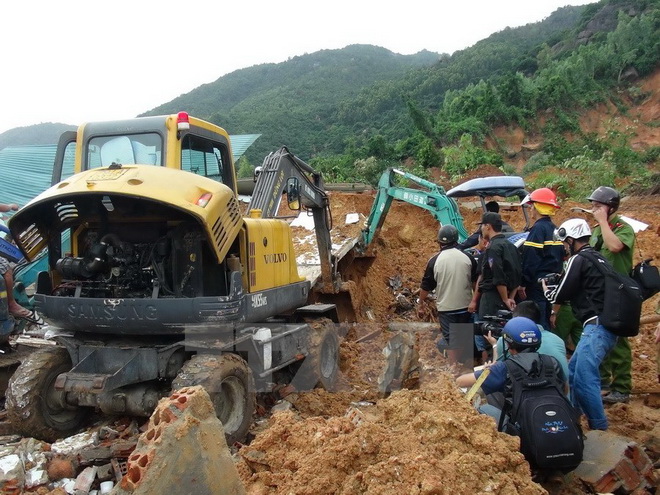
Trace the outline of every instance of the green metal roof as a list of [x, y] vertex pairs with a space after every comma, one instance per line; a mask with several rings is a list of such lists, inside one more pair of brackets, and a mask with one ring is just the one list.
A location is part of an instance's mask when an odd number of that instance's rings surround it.
[[0, 182], [0, 203], [16, 203], [21, 206], [25, 204], [50, 186], [53, 164], [57, 145], [40, 145], [38, 146], [30, 146], [8, 147], [0, 150], [0, 174], [3, 178]]
[[262, 134], [244, 134], [242, 135], [231, 135], [230, 138], [234, 162], [236, 162], [246, 151]]
[[[7, 147], [0, 150], [0, 175], [2, 179], [0, 183], [0, 203], [18, 203], [21, 207], [50, 186], [53, 166], [57, 145], [34, 145], [26, 146]], [[261, 134], [230, 135], [234, 163], [239, 159]]]

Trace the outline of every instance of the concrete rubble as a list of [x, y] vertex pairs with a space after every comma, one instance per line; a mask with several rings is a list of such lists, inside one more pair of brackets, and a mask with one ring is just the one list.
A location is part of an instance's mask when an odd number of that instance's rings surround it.
[[194, 493], [201, 495], [221, 494], [238, 495], [245, 492], [226, 442], [222, 425], [216, 416], [208, 394], [200, 387], [189, 387], [161, 400], [142, 434], [135, 421], [119, 420], [113, 425], [104, 425], [51, 444], [12, 435], [0, 437], [0, 494], [38, 493], [55, 495], [142, 494], [167, 493], [172, 495]]
[[383, 395], [397, 388], [408, 388], [419, 378], [419, 355], [415, 347], [415, 338], [413, 333], [400, 331], [393, 335], [382, 352], [386, 359], [386, 364], [378, 378], [378, 384], [379, 392]]
[[615, 493], [620, 494], [643, 493], [645, 489], [656, 488], [660, 480], [655, 473], [652, 461], [642, 448], [636, 443], [627, 438], [605, 431], [589, 431], [586, 436], [584, 456], [584, 460], [573, 473], [596, 493]]

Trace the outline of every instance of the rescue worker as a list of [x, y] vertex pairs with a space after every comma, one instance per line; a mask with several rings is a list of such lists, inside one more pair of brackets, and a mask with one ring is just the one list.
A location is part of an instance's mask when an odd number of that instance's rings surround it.
[[[464, 241], [458, 244], [458, 248], [462, 250], [468, 249], [477, 246], [479, 243], [479, 239], [481, 236], [481, 231], [480, 227]], [[485, 208], [487, 212], [499, 213], [499, 203], [494, 200], [485, 203]], [[502, 219], [502, 232], [514, 232], [513, 228], [506, 222]]]
[[480, 318], [497, 315], [498, 310], [513, 310], [515, 306], [515, 297], [521, 282], [521, 261], [519, 253], [514, 244], [506, 240], [502, 232], [502, 221], [499, 213], [487, 212], [482, 215], [481, 230], [484, 240], [488, 242], [488, 247], [482, 256], [481, 271], [476, 290], [468, 308], [470, 312], [477, 312]]
[[[473, 283], [476, 278], [476, 261], [470, 256], [457, 248], [458, 238], [458, 229], [452, 225], [443, 225], [438, 231], [438, 242], [441, 250], [428, 261], [420, 286], [419, 303], [425, 304], [430, 293], [435, 289], [436, 297], [436, 304], [442, 336], [438, 344], [439, 349], [447, 348], [447, 353], [450, 364], [454, 365], [466, 362], [467, 356], [471, 358], [473, 350], [471, 326], [471, 315], [467, 309], [472, 297], [472, 289]], [[462, 328], [459, 324], [469, 324]]]
[[[610, 187], [601, 186], [594, 190], [588, 199], [592, 205], [592, 215], [598, 224], [594, 229], [590, 242], [594, 249], [598, 251], [607, 259], [617, 272], [626, 275], [630, 275], [633, 263], [633, 253], [635, 242], [635, 234], [633, 228], [620, 217], [617, 213], [620, 203], [620, 196], [617, 190]], [[609, 403], [628, 402], [632, 386], [632, 354], [629, 340], [625, 337], [619, 337], [617, 343], [607, 356], [601, 365], [601, 387], [611, 392], [604, 396], [603, 401]]]
[[605, 281], [597, 267], [587, 258], [578, 254], [583, 251], [589, 251], [595, 256], [600, 257], [589, 244], [591, 230], [585, 219], [575, 218], [565, 221], [557, 230], [557, 238], [563, 242], [571, 255], [567, 263], [565, 271], [558, 285], [549, 287], [543, 279], [542, 284], [546, 297], [553, 303], [570, 302], [575, 316], [583, 325], [583, 333], [569, 362], [569, 385], [573, 404], [587, 416], [589, 428], [596, 430], [607, 430], [608, 422], [600, 393], [600, 378], [599, 367], [606, 355], [616, 344], [617, 336], [606, 329], [599, 321], [598, 316], [603, 311], [605, 287]]
[[[13, 289], [14, 285], [13, 270], [8, 260], [0, 255], [0, 274], [4, 279], [7, 290], [7, 302], [9, 313], [16, 318], [30, 318], [33, 313], [19, 304], [18, 304], [14, 298]], [[14, 203], [10, 204], [6, 204], [0, 203], [0, 213], [18, 210], [18, 205]]]
[[535, 190], [522, 201], [522, 205], [531, 205], [531, 218], [538, 218], [531, 228], [522, 248], [522, 285], [519, 294], [520, 299], [528, 299], [535, 302], [539, 306], [540, 314], [540, 323], [545, 330], [550, 330], [550, 317], [552, 309], [550, 304], [544, 295], [539, 280], [551, 274], [558, 274], [562, 272], [562, 265], [564, 253], [563, 243], [553, 238], [556, 227], [551, 218], [559, 208], [556, 195], [550, 188], [541, 188]]

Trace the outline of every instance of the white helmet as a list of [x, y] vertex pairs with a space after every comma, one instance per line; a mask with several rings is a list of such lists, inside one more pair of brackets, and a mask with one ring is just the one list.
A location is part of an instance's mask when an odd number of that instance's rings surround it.
[[584, 219], [578, 218], [570, 219], [562, 223], [559, 228], [555, 232], [555, 238], [563, 242], [567, 238], [579, 239], [585, 237], [591, 237], [591, 230], [588, 224]]

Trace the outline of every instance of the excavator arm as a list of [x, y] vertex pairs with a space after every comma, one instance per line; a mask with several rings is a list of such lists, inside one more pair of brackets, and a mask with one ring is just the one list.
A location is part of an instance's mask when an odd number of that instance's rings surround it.
[[[379, 181], [377, 193], [369, 216], [365, 224], [358, 247], [360, 251], [364, 252], [377, 236], [382, 226], [393, 199], [401, 200], [427, 210], [443, 225], [447, 224], [454, 225], [459, 233], [459, 241], [464, 240], [468, 235], [463, 223], [457, 203], [446, 195], [444, 188], [412, 174], [393, 168], [388, 168], [382, 175]], [[403, 177], [425, 188], [426, 190], [409, 188], [395, 185], [394, 180], [395, 174]]]
[[332, 225], [329, 203], [329, 199], [325, 191], [321, 174], [315, 171], [306, 163], [291, 153], [285, 146], [266, 156], [257, 176], [253, 194], [249, 206], [249, 210], [261, 210], [261, 218], [272, 218], [277, 216], [282, 195], [286, 192], [290, 208], [295, 210], [304, 209], [311, 211], [313, 216], [320, 261], [323, 290], [327, 292], [335, 292], [339, 290], [340, 282], [337, 272], [337, 259], [332, 253], [332, 243], [330, 233]]

